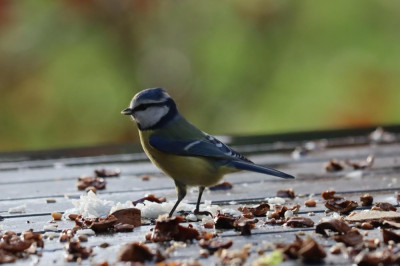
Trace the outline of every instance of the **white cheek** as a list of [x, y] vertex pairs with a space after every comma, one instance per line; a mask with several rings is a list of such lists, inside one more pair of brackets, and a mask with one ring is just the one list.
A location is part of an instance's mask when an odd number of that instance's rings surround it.
[[153, 106], [155, 107], [150, 107], [142, 111], [139, 111], [135, 112], [135, 120], [140, 124], [142, 128], [148, 128], [153, 126], [159, 122], [169, 111], [169, 108], [166, 106]]

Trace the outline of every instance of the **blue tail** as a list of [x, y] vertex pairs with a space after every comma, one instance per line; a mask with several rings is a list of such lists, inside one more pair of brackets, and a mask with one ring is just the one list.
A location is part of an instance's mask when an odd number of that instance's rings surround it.
[[243, 161], [231, 161], [229, 164], [233, 167], [240, 170], [244, 170], [261, 173], [265, 174], [279, 177], [289, 179], [294, 179], [294, 176], [285, 173], [271, 168], [261, 166], [251, 163]]

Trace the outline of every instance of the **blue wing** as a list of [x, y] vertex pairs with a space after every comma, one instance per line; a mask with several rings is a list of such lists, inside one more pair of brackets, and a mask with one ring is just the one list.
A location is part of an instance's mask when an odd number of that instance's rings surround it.
[[233, 159], [246, 161], [251, 163], [252, 162], [239, 153], [235, 151], [217, 139], [209, 135], [205, 135], [204, 139], [190, 140], [175, 140], [158, 136], [151, 136], [149, 140], [151, 146], [161, 151], [168, 153], [179, 155], [194, 156], [209, 157], [219, 159], [227, 159], [231, 160]]
[[217, 139], [209, 135], [205, 135], [204, 139], [190, 140], [174, 140], [157, 136], [151, 136], [149, 140], [151, 146], [161, 151], [172, 154], [188, 156], [197, 156], [225, 160], [229, 160], [226, 164], [233, 168], [261, 173], [275, 176], [283, 178], [294, 178], [293, 176], [268, 167], [260, 166], [255, 164], [239, 153], [235, 151]]

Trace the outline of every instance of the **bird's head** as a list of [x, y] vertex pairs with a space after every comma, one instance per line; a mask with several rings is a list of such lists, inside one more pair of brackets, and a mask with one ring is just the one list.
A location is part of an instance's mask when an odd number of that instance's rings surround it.
[[131, 115], [138, 125], [140, 130], [155, 129], [163, 126], [173, 119], [177, 114], [176, 104], [173, 100], [165, 90], [161, 88], [152, 88], [141, 91], [134, 96], [128, 108], [127, 108], [120, 112], [125, 115]]

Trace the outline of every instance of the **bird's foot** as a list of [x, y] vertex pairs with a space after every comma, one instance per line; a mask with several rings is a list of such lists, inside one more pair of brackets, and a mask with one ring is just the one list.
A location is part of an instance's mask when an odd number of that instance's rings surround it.
[[195, 214], [193, 215], [208, 215], [212, 217], [213, 219], [213, 216], [210, 212], [206, 211], [200, 211], [196, 209], [193, 213]]

